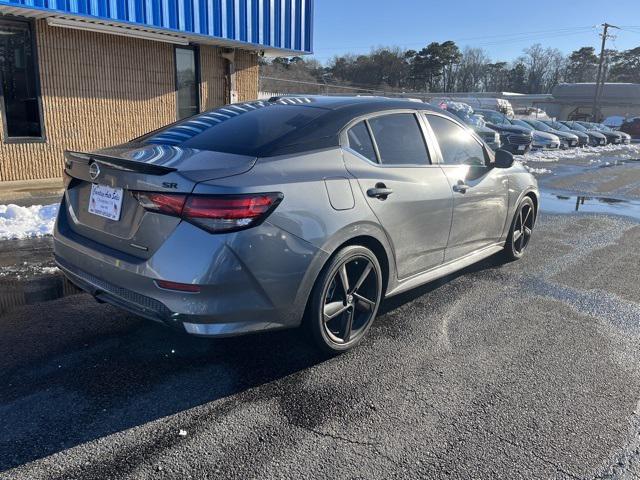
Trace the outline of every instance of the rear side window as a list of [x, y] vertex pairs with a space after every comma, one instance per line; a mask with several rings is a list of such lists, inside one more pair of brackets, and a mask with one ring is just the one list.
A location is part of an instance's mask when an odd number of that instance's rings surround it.
[[371, 161], [377, 163], [377, 159], [374, 147], [367, 127], [363, 121], [348, 130], [348, 139], [350, 148]]
[[369, 123], [380, 154], [380, 160], [382, 164], [403, 165], [425, 165], [430, 163], [429, 155], [426, 146], [423, 135], [415, 115], [407, 113], [408, 114], [391, 114], [370, 119]]
[[485, 155], [484, 150], [480, 143], [476, 140], [468, 130], [443, 117], [435, 115], [428, 115], [427, 118], [433, 130], [441, 150], [444, 165], [464, 165], [485, 166]]
[[151, 133], [136, 140], [145, 143], [158, 144], [255, 156], [260, 150], [299, 128], [303, 127], [325, 114], [327, 110], [301, 105], [287, 105], [260, 101], [248, 103], [231, 105], [194, 116]]

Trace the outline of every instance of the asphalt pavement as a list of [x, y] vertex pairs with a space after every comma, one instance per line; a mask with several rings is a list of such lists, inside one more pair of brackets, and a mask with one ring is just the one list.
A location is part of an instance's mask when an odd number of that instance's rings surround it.
[[616, 204], [613, 212], [590, 213], [573, 208], [581, 202], [566, 196], [567, 214], [542, 213], [524, 260], [504, 265], [496, 256], [459, 273], [387, 301], [364, 343], [351, 353], [327, 360], [310, 347], [303, 332], [291, 331], [222, 340], [194, 339], [97, 303], [83, 294], [14, 309], [1, 318], [0, 330], [0, 478], [5, 479], [369, 478], [530, 478], [640, 479], [640, 284], [638, 280], [640, 224], [636, 216], [625, 216], [636, 204]]

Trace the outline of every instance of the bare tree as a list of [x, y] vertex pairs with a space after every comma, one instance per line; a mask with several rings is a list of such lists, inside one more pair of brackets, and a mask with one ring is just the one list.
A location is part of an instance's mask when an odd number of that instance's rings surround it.
[[528, 93], [544, 93], [548, 92], [562, 79], [566, 66], [566, 62], [565, 58], [559, 50], [550, 48], [544, 49], [540, 44], [536, 44], [524, 50], [524, 55], [518, 60], [525, 65], [527, 69], [527, 86]]
[[490, 62], [489, 57], [483, 49], [477, 48], [466, 47], [463, 52], [462, 57], [457, 74], [457, 90], [467, 92], [483, 90], [485, 87], [484, 82], [486, 69]]

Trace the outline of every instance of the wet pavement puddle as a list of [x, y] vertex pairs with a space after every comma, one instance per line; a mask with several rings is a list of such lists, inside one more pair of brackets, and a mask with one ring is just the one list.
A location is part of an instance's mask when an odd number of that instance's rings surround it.
[[568, 195], [543, 191], [541, 194], [541, 209], [542, 213], [559, 214], [582, 213], [592, 213], [623, 216], [630, 217], [640, 221], [640, 202], [636, 201], [626, 200], [604, 197], [573, 195]]

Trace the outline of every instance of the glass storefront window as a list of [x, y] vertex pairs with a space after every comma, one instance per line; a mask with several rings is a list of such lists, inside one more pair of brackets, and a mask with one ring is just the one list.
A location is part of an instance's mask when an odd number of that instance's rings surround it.
[[198, 49], [186, 47], [176, 47], [175, 52], [177, 101], [178, 119], [186, 118], [198, 114], [200, 109], [199, 100], [199, 76], [198, 65], [196, 57]]
[[42, 121], [39, 101], [38, 80], [31, 24], [27, 22], [0, 19], [0, 106], [2, 110], [6, 139], [18, 138], [42, 138]]

